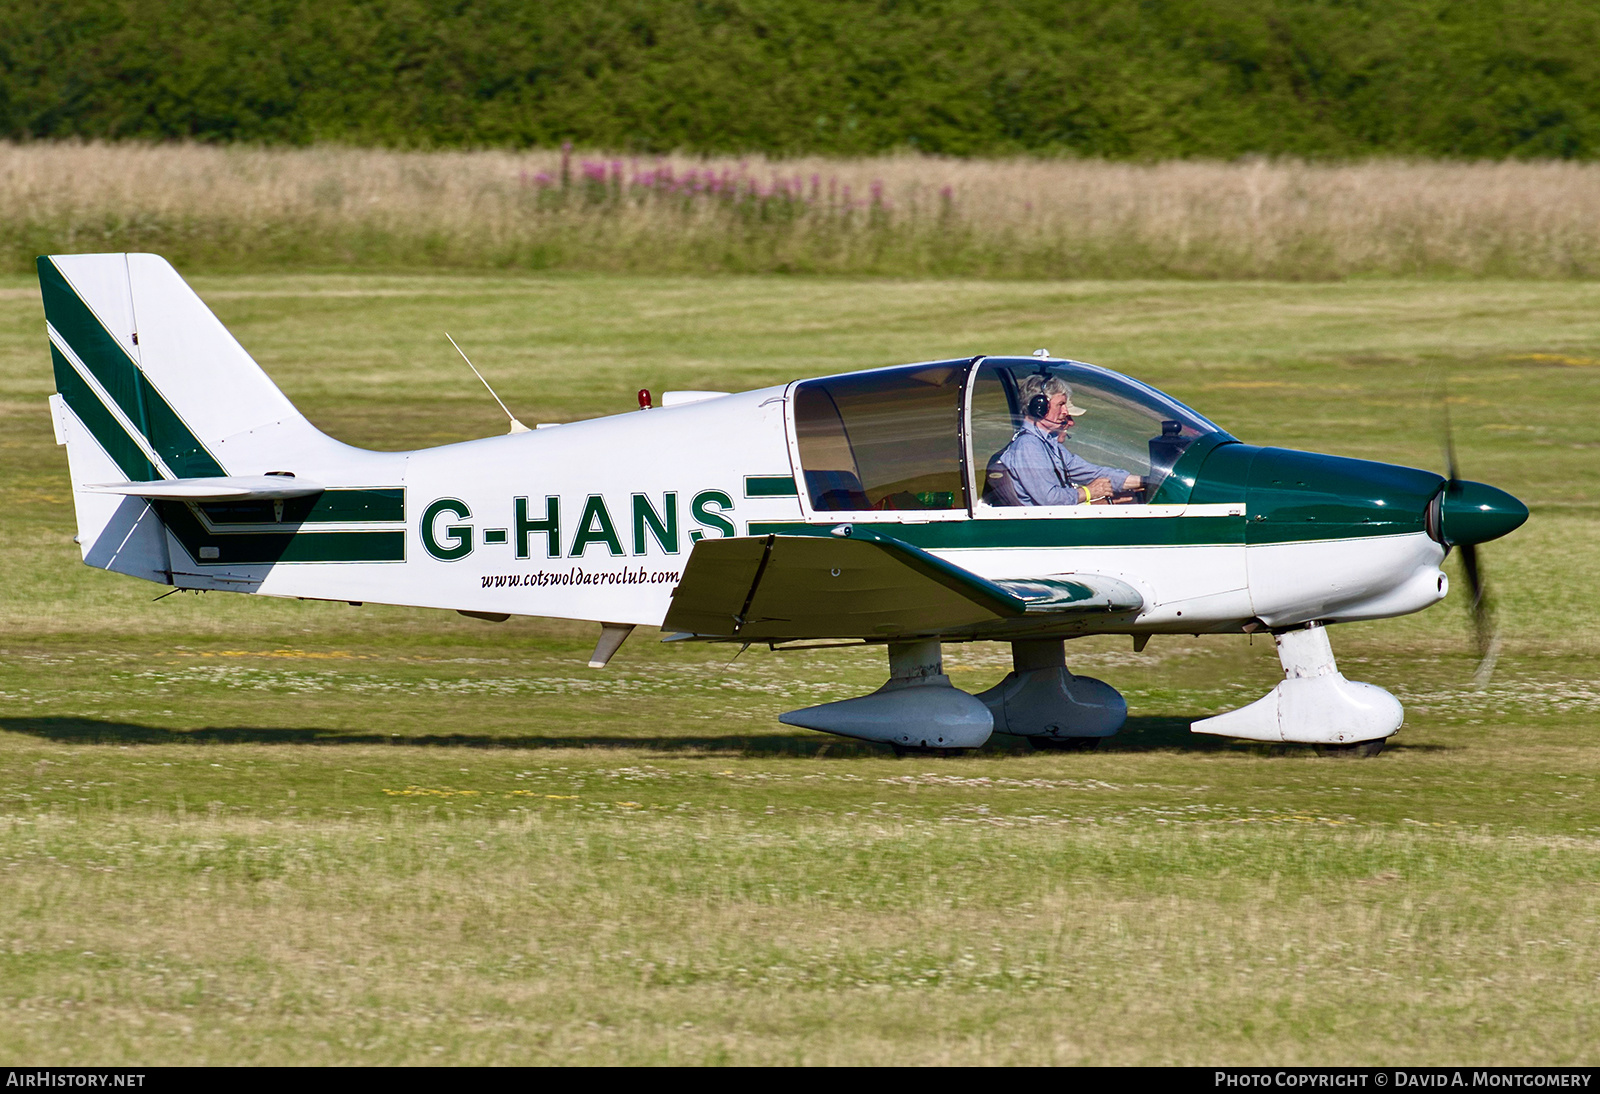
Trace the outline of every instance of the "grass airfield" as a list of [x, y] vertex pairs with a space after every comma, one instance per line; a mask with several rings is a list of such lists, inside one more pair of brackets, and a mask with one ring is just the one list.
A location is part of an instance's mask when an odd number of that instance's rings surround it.
[[[327, 274], [196, 277], [193, 284], [313, 422], [348, 442], [398, 450], [501, 431], [500, 414], [443, 339], [447, 328], [527, 423], [627, 411], [637, 387], [737, 389], [875, 364], [1042, 347], [1138, 375], [1190, 403], [1242, 439], [1438, 468], [1441, 382], [1447, 381], [1462, 470], [1528, 501], [1530, 524], [1483, 550], [1506, 642], [1494, 683], [1477, 692], [1462, 593], [1421, 615], [1332, 631], [1343, 671], [1396, 692], [1408, 722], [1381, 757], [1362, 762], [1189, 736], [1189, 720], [1254, 700], [1280, 677], [1270, 640], [1158, 638], [1140, 655], [1110, 638], [1069, 643], [1069, 664], [1128, 695], [1131, 723], [1098, 754], [1033, 756], [1006, 737], [961, 760], [906, 759], [776, 723], [780, 711], [870, 691], [886, 674], [875, 652], [663, 647], [639, 633], [603, 673], [586, 669], [591, 627], [537, 619], [490, 625], [441, 612], [175, 594], [78, 563], [63, 454], [53, 447], [45, 400], [52, 387], [36, 286], [0, 280], [0, 574], [0, 1058], [9, 1063], [930, 1063], [1593, 1063], [1600, 982], [1600, 551], [1600, 285], [1566, 282], [1050, 283]], [[947, 646], [951, 677], [968, 691], [990, 686], [1009, 668], [1004, 645]]]

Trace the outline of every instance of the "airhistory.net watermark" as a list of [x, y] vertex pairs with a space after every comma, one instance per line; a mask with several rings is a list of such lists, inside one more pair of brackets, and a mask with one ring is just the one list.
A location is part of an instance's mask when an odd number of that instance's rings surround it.
[[80, 1069], [7, 1069], [4, 1087], [10, 1088], [136, 1088], [144, 1086], [145, 1072], [105, 1071], [88, 1071]]

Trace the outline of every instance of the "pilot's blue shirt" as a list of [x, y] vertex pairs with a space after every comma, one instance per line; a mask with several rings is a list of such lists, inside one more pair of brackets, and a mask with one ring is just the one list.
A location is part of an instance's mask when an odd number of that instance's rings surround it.
[[1109, 480], [1113, 489], [1120, 492], [1131, 473], [1126, 471], [1092, 464], [1073, 453], [1052, 436], [1045, 434], [1032, 420], [1025, 422], [998, 459], [1010, 473], [1013, 487], [1020, 501], [1027, 505], [1070, 505], [1083, 503], [1082, 491], [1076, 488], [1103, 477]]

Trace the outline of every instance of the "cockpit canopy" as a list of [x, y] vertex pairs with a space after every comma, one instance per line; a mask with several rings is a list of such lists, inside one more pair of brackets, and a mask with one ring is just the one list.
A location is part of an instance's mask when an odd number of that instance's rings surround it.
[[1040, 377], [1054, 377], [1066, 385], [1072, 405], [1081, 409], [1063, 442], [1070, 451], [1092, 463], [1125, 471], [1145, 484], [1135, 502], [1149, 502], [1185, 450], [1201, 437], [1222, 432], [1214, 424], [1154, 388], [1105, 369], [1075, 362], [1024, 358], [978, 358], [907, 365], [801, 382], [794, 395], [794, 418], [806, 492], [813, 511], [965, 510], [975, 505], [1007, 505], [990, 480], [999, 470], [995, 462], [1028, 419], [1024, 393], [1041, 387]]

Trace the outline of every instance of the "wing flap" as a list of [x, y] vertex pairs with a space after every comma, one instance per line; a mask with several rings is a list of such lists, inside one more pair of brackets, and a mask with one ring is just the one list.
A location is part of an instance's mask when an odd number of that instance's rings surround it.
[[760, 574], [772, 537], [743, 537], [739, 538], [701, 540], [695, 547], [676, 590], [663, 628], [697, 634], [730, 636], [734, 634]]

